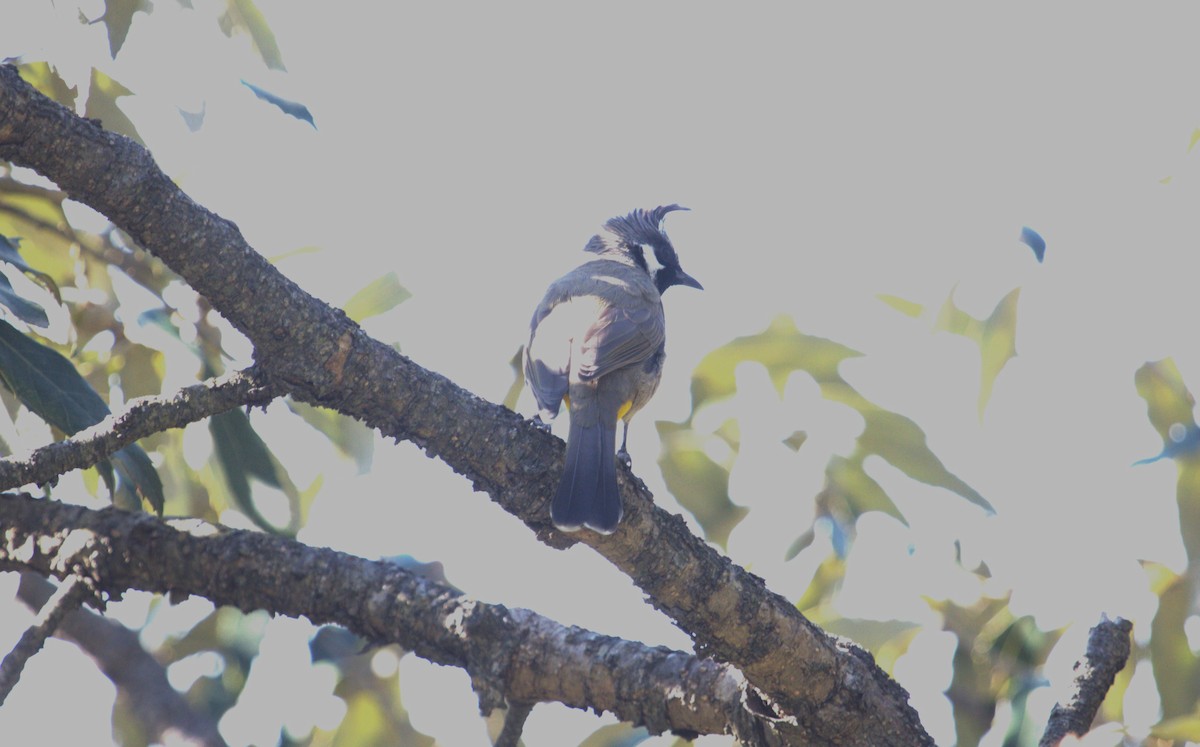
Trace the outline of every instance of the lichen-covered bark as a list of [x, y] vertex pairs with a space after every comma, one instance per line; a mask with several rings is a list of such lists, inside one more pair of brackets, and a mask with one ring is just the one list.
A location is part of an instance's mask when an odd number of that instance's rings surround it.
[[655, 507], [644, 486], [623, 469], [621, 482], [627, 517], [615, 534], [604, 538], [587, 532], [572, 538], [556, 533], [548, 523], [548, 501], [563, 460], [562, 442], [527, 425], [515, 414], [475, 396], [368, 336], [341, 312], [308, 295], [252, 250], [234, 225], [199, 206], [174, 185], [142, 147], [77, 116], [31, 89], [10, 66], [0, 67], [0, 158], [37, 170], [77, 200], [101, 212], [177, 272], [254, 343], [259, 366], [294, 397], [333, 408], [360, 419], [389, 436], [411, 440], [444, 461], [555, 547], [582, 540], [607, 557], [645, 590], [651, 601], [694, 638], [699, 653], [733, 663], [786, 714], [796, 717], [813, 744], [932, 745], [907, 701], [907, 694], [857, 649], [845, 650], [754, 577], [689, 533], [683, 521]]
[[179, 428], [207, 417], [245, 405], [267, 405], [278, 393], [257, 379], [255, 372], [240, 371], [191, 386], [167, 396], [139, 398], [131, 401], [124, 410], [68, 438], [42, 447], [27, 456], [14, 456], [0, 459], [0, 491], [30, 484], [45, 484], [72, 470], [94, 466], [117, 451], [141, 438], [173, 428]]
[[557, 701], [574, 707], [608, 710], [655, 733], [670, 731], [693, 734], [734, 733], [747, 744], [778, 745], [787, 743], [771, 723], [758, 718], [741, 705], [746, 683], [732, 667], [661, 647], [656, 648], [563, 625], [530, 611], [482, 603], [390, 563], [368, 560], [262, 533], [228, 529], [197, 520], [162, 521], [147, 515], [108, 509], [101, 511], [0, 493], [0, 570], [27, 569], [73, 580], [94, 592], [116, 597], [129, 589], [202, 596], [218, 604], [307, 618], [314, 623], [337, 623], [377, 643], [397, 643], [431, 661], [466, 668], [486, 710], [506, 704]]

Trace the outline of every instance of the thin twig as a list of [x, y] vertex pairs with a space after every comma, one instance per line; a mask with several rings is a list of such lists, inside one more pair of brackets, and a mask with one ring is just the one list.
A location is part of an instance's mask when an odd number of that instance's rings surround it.
[[521, 737], [525, 723], [533, 708], [534, 703], [510, 703], [505, 715], [503, 728], [495, 743], [495, 747], [517, 747]]
[[131, 401], [125, 410], [63, 440], [40, 448], [27, 455], [0, 459], [0, 490], [31, 484], [44, 484], [71, 470], [91, 467], [136, 440], [171, 428], [178, 428], [228, 410], [248, 404], [264, 405], [280, 393], [263, 381], [257, 371], [250, 369], [229, 374], [184, 388], [171, 395], [139, 398]]
[[69, 576], [60, 586], [39, 612], [34, 622], [22, 635], [18, 642], [0, 664], [0, 705], [2, 705], [19, 680], [26, 662], [42, 648], [46, 639], [52, 634], [67, 613], [78, 608], [88, 592], [88, 586], [77, 576]]
[[1086, 652], [1074, 667], [1076, 673], [1069, 698], [1054, 705], [1039, 747], [1057, 747], [1065, 736], [1072, 734], [1081, 736], [1087, 733], [1118, 672], [1124, 668], [1130, 653], [1130, 635], [1133, 625], [1125, 619], [1108, 620], [1106, 616], [1102, 621], [1090, 630]]

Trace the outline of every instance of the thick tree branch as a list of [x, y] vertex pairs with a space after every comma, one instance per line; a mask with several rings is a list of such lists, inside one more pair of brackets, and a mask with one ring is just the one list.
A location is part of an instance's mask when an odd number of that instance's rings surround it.
[[1132, 623], [1123, 619], [1110, 620], [1106, 618], [1090, 630], [1085, 654], [1075, 665], [1075, 676], [1069, 697], [1055, 704], [1038, 747], [1056, 747], [1069, 734], [1082, 736], [1087, 733], [1117, 674], [1124, 668], [1130, 654]]
[[[71, 612], [64, 619], [54, 635], [73, 642], [92, 658], [118, 689], [118, 697], [130, 702], [130, 711], [153, 741], [190, 747], [225, 747], [214, 722], [198, 713], [168, 682], [165, 670], [140, 644], [137, 634], [121, 625], [83, 608]], [[54, 591], [54, 586], [36, 573], [26, 572], [22, 574], [17, 596], [34, 610], [41, 609]]]
[[40, 448], [25, 456], [15, 455], [0, 460], [0, 491], [30, 484], [44, 484], [71, 470], [91, 467], [138, 439], [173, 428], [178, 428], [239, 406], [267, 404], [280, 393], [267, 384], [255, 370], [236, 372], [184, 388], [172, 395], [140, 398], [130, 401], [126, 409], [66, 439]]
[[655, 507], [645, 486], [624, 469], [620, 478], [627, 517], [615, 534], [564, 536], [548, 525], [548, 500], [564, 459], [562, 442], [524, 423], [516, 414], [473, 395], [373, 339], [343, 314], [305, 293], [248, 246], [235, 225], [198, 206], [165, 175], [141, 146], [78, 116], [33, 90], [12, 67], [0, 67], [0, 157], [41, 173], [74, 198], [101, 212], [185, 279], [254, 344], [260, 366], [295, 397], [357, 417], [389, 436], [410, 440], [441, 459], [533, 529], [543, 541], [558, 547], [585, 541], [631, 577], [655, 605], [692, 636], [700, 653], [734, 664], [785, 713], [797, 718], [804, 738], [816, 744], [932, 745], [907, 701], [907, 693], [883, 673], [863, 650], [840, 645], [762, 583], [690, 533], [682, 520]]
[[217, 604], [307, 618], [315, 624], [337, 623], [377, 643], [396, 643], [433, 662], [467, 669], [485, 711], [511, 703], [558, 701], [573, 707], [606, 710], [656, 733], [668, 731], [691, 734], [732, 733], [749, 745], [787, 745], [775, 722], [752, 711], [758, 699], [735, 668], [681, 652], [656, 648], [558, 624], [531, 611], [486, 604], [387, 562], [369, 560], [265, 534], [224, 528], [198, 520], [163, 521], [148, 515], [111, 509], [100, 511], [3, 493], [0, 497], [0, 570], [29, 570], [58, 577], [79, 576], [98, 591], [117, 598], [128, 589], [203, 596]]
[[77, 577], [68, 576], [41, 609], [32, 625], [22, 635], [12, 650], [0, 662], [0, 705], [2, 705], [13, 688], [19, 680], [25, 665], [30, 658], [41, 650], [46, 640], [60, 624], [64, 616], [79, 607], [87, 593], [88, 589]]

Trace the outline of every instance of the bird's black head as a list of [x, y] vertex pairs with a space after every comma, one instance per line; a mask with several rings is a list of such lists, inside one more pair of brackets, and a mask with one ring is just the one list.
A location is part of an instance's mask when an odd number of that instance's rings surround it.
[[663, 228], [664, 217], [670, 212], [688, 209], [677, 205], [673, 204], [655, 208], [651, 210], [637, 209], [625, 216], [614, 217], [605, 223], [604, 229], [607, 234], [594, 236], [585, 248], [589, 251], [600, 253], [615, 251], [622, 253], [651, 275], [660, 294], [673, 285], [683, 285], [703, 290], [701, 284], [681, 269], [677, 254]]

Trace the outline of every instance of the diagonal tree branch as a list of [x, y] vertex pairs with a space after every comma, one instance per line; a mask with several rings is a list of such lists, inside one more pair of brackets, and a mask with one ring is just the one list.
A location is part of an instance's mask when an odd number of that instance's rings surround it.
[[[133, 704], [132, 711], [153, 741], [188, 747], [225, 747], [226, 743], [220, 736], [215, 723], [194, 710], [188, 703], [168, 682], [165, 669], [142, 646], [136, 633], [84, 608], [69, 613], [54, 634], [73, 642], [97, 662], [101, 670], [117, 686], [119, 695]], [[30, 571], [22, 574], [17, 596], [33, 609], [43, 608], [55, 588], [42, 577]]]
[[61, 585], [40, 610], [33, 625], [23, 633], [16, 645], [0, 663], [0, 706], [5, 700], [19, 680], [25, 665], [30, 658], [41, 650], [46, 640], [56, 629], [68, 613], [78, 608], [82, 603], [88, 591], [87, 586], [74, 576], [67, 576]]
[[1069, 733], [1081, 736], [1087, 733], [1116, 676], [1125, 666], [1131, 650], [1130, 635], [1133, 625], [1122, 617], [1112, 621], [1106, 617], [1090, 630], [1085, 654], [1074, 666], [1076, 673], [1069, 696], [1054, 705], [1038, 747], [1057, 747]]
[[265, 534], [224, 528], [198, 520], [163, 521], [147, 515], [111, 509], [100, 511], [3, 493], [0, 498], [0, 570], [30, 570], [60, 577], [77, 576], [99, 592], [118, 597], [128, 589], [201, 595], [217, 604], [304, 617], [317, 624], [337, 623], [375, 642], [394, 642], [436, 663], [467, 669], [485, 712], [508, 704], [557, 701], [573, 707], [606, 710], [658, 734], [667, 731], [690, 734], [731, 733], [748, 745], [780, 745], [789, 743], [774, 721], [750, 710], [759, 700], [734, 668], [661, 647], [654, 648], [557, 623], [531, 611], [486, 604], [387, 562], [369, 560]]
[[932, 745], [906, 695], [860, 648], [837, 642], [801, 615], [794, 606], [690, 533], [682, 520], [655, 507], [645, 486], [624, 469], [620, 479], [627, 518], [613, 536], [585, 533], [569, 538], [549, 526], [547, 504], [563, 459], [563, 443], [523, 422], [515, 413], [480, 399], [371, 338], [343, 314], [305, 293], [249, 247], [235, 225], [197, 205], [161, 172], [146, 149], [77, 115], [38, 93], [10, 66], [0, 67], [0, 157], [49, 177], [73, 198], [98, 210], [173, 269], [253, 342], [263, 372], [294, 397], [357, 417], [389, 436], [410, 440], [437, 456], [537, 532], [541, 540], [559, 548], [580, 540], [594, 548], [632, 578], [651, 600], [693, 638], [700, 653], [735, 664], [783, 713], [796, 717], [802, 737], [817, 744]]
[[72, 470], [91, 467], [138, 439], [173, 428], [178, 428], [216, 414], [244, 405], [265, 405], [280, 394], [253, 369], [232, 373], [184, 388], [172, 395], [140, 398], [130, 401], [125, 410], [63, 440], [40, 448], [25, 456], [16, 455], [0, 459], [0, 491], [25, 485], [47, 483]]

